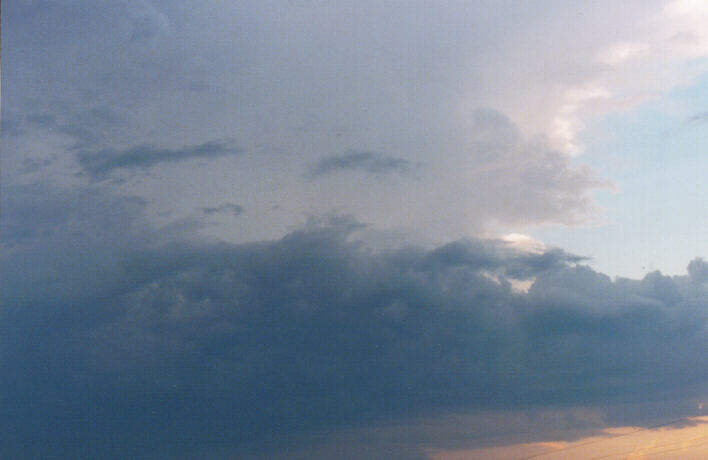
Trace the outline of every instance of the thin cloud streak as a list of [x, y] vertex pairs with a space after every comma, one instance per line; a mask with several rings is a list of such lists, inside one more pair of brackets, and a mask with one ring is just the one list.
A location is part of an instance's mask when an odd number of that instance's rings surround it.
[[77, 153], [76, 157], [84, 172], [88, 174], [93, 180], [100, 180], [114, 172], [120, 170], [132, 171], [149, 169], [158, 164], [180, 162], [192, 159], [211, 159], [241, 154], [244, 150], [235, 146], [230, 142], [210, 141], [202, 144], [175, 149], [162, 149], [146, 144], [137, 146], [123, 150], [107, 149], [96, 151], [81, 151]]
[[239, 205], [231, 203], [225, 203], [215, 207], [204, 207], [200, 208], [202, 212], [206, 215], [221, 214], [229, 214], [233, 217], [237, 217], [244, 213], [244, 208]]
[[701, 112], [703, 113], [696, 114], [688, 118], [688, 122], [697, 122], [708, 121], [708, 112]]
[[371, 174], [380, 174], [401, 173], [406, 172], [413, 167], [413, 162], [409, 161], [405, 159], [373, 152], [364, 151], [360, 152], [354, 151], [350, 151], [344, 154], [323, 157], [309, 169], [309, 176], [313, 178], [342, 171], [359, 171]]

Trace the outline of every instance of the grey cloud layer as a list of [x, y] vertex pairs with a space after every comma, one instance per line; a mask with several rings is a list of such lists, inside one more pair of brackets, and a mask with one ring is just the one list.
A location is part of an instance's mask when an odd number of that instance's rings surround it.
[[[412, 2], [407, 8], [367, 1], [356, 7], [343, 3], [282, 2], [265, 9], [259, 2], [199, 3], [153, 1], [93, 2], [90, 7], [76, 0], [8, 5], [4, 37], [8, 46], [3, 83], [9, 90], [3, 106], [3, 123], [10, 122], [19, 139], [3, 147], [7, 174], [11, 179], [31, 171], [39, 179], [61, 175], [65, 180], [77, 165], [61, 160], [76, 157], [84, 173], [93, 181], [202, 155], [193, 151], [203, 140], [233, 138], [255, 155], [243, 158], [243, 170], [256, 172], [247, 177], [223, 173], [222, 165], [210, 165], [198, 180], [214, 184], [197, 190], [179, 186], [188, 168], [168, 177], [146, 178], [139, 192], [157, 208], [169, 206], [182, 216], [192, 215], [203, 203], [228, 201], [232, 196], [249, 197], [248, 208], [265, 210], [251, 215], [246, 237], [225, 227], [221, 233], [245, 241], [290, 226], [305, 213], [338, 210], [384, 228], [415, 228], [432, 241], [472, 234], [499, 222], [506, 225], [579, 221], [592, 207], [589, 192], [600, 184], [594, 175], [546, 145], [525, 138], [513, 123], [528, 127], [506, 98], [538, 93], [535, 68], [547, 64], [541, 56], [530, 63], [505, 54], [531, 38], [523, 34], [550, 20], [530, 4], [521, 7], [513, 2], [455, 2], [432, 10], [426, 2]], [[485, 146], [476, 141], [479, 115], [468, 116], [479, 105], [510, 114], [511, 118], [487, 116], [500, 140]], [[547, 13], [564, 18], [577, 16], [577, 6], [560, 4]], [[574, 82], [578, 77], [563, 67], [568, 59], [558, 59], [559, 73]], [[509, 72], [509, 62], [520, 63], [524, 72]], [[261, 193], [265, 181], [277, 183]], [[416, 171], [415, 180], [401, 173]], [[604, 16], [603, 8], [587, 12]], [[335, 173], [342, 181], [326, 180]], [[32, 157], [31, 168], [22, 162]]]
[[[577, 263], [583, 260], [559, 250], [536, 254], [519, 253], [500, 242], [478, 240], [458, 241], [433, 249], [412, 247], [376, 253], [369, 250], [350, 233], [358, 227], [347, 221], [295, 231], [278, 240], [242, 245], [214, 244], [174, 237], [165, 245], [163, 232], [140, 230], [142, 204], [100, 194], [31, 188], [11, 193], [4, 225], [14, 229], [4, 241], [1, 300], [5, 333], [1, 336], [0, 385], [7, 404], [0, 425], [3, 457], [18, 458], [29, 445], [32, 458], [65, 451], [67, 458], [206, 458], [253, 454], [268, 456], [263, 446], [276, 439], [280, 445], [318, 428], [334, 428], [384, 418], [462, 410], [467, 411], [651, 401], [678, 394], [685, 398], [700, 396], [708, 377], [705, 349], [708, 314], [707, 263], [699, 258], [691, 262], [687, 276], [666, 277], [655, 271], [642, 280], [612, 279]], [[528, 293], [514, 292], [511, 279], [535, 279]], [[135, 229], [111, 228], [112, 214]]]

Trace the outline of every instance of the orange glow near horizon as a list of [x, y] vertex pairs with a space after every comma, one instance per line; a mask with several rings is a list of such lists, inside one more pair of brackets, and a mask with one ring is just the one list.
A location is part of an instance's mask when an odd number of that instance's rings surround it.
[[448, 450], [430, 450], [428, 454], [431, 460], [586, 460], [652, 459], [667, 460], [671, 459], [696, 460], [708, 458], [708, 416], [684, 419], [683, 426], [668, 426], [660, 428], [648, 429], [637, 427], [619, 427], [605, 429], [603, 434], [585, 438], [570, 442], [560, 441], [527, 443], [456, 451]]

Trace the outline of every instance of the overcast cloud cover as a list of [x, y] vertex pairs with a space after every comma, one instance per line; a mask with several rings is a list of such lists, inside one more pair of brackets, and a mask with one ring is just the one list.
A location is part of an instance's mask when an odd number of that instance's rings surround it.
[[[536, 225], [598, 225], [603, 211], [593, 198], [617, 185], [584, 161], [580, 134], [585, 123], [630, 109], [694, 81], [706, 72], [708, 9], [699, 1], [570, 2], [566, 1], [382, 2], [263, 1], [237, 2], [31, 0], [6, 2], [3, 13], [2, 204], [0, 265], [0, 457], [36, 459], [428, 458], [432, 449], [458, 449], [524, 439], [536, 441], [585, 436], [617, 423], [648, 424], [669, 416], [694, 415], [708, 382], [708, 263], [697, 252], [682, 275], [668, 276], [653, 270], [640, 279], [612, 278], [589, 267], [592, 254], [575, 254], [516, 233]], [[703, 108], [683, 117], [698, 124]]]

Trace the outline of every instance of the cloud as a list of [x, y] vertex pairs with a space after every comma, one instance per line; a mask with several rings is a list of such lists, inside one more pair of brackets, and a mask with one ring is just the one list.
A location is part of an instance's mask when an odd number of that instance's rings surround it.
[[[67, 150], [78, 150], [96, 146], [106, 142], [108, 136], [126, 126], [127, 122], [121, 111], [102, 105], [93, 105], [86, 108], [70, 110], [63, 108], [51, 107], [45, 111], [26, 114], [25, 118], [28, 125], [34, 128], [33, 136], [42, 135], [47, 135], [52, 132], [66, 135], [74, 141]], [[58, 112], [53, 115], [52, 110]]]
[[[579, 222], [592, 207], [591, 193], [597, 179], [561, 154], [549, 128], [562, 106], [594, 103], [583, 90], [595, 74], [594, 54], [618, 41], [624, 26], [652, 6], [633, 5], [611, 15], [605, 9], [560, 3], [542, 14], [532, 7], [484, 1], [443, 7], [431, 14], [426, 2], [415, 2], [406, 9], [374, 2], [355, 8], [342, 3], [327, 7], [311, 2], [284, 4], [265, 12], [253, 2], [238, 7], [213, 1], [188, 10], [156, 1], [98, 2], [89, 7], [73, 0], [38, 8], [18, 3], [7, 16], [16, 18], [6, 26], [7, 42], [24, 43], [23, 53], [9, 53], [5, 83], [13, 95], [4, 103], [14, 113], [50, 113], [75, 142], [67, 148], [95, 154], [108, 150], [111, 158], [133, 146], [147, 145], [153, 150], [197, 145], [206, 139], [237, 138], [240, 144], [263, 153], [243, 158], [245, 171], [259, 173], [236, 180], [213, 163], [204, 174], [214, 187], [189, 188], [180, 186], [182, 173], [140, 187], [142, 196], [152, 201], [170, 199], [176, 212], [188, 215], [187, 203], [223, 202], [233, 196], [253, 196], [247, 206], [265, 211], [250, 216], [246, 240], [254, 235], [278, 236], [305, 212], [337, 209], [384, 228], [415, 228], [426, 239], [440, 241], [484, 232], [496, 225], [523, 225], [548, 222]], [[483, 151], [474, 150], [474, 121], [468, 123], [468, 113], [481, 105], [505, 114], [505, 122], [515, 127], [520, 139], [495, 167]], [[7, 177], [18, 177], [22, 158], [66, 151], [63, 140], [34, 130], [15, 149], [5, 148]], [[123, 116], [125, 125], [108, 129], [88, 119], [72, 119], [64, 114], [96, 107], [108, 107]], [[82, 167], [95, 181], [130, 170], [127, 166], [100, 173], [108, 158], [82, 159]], [[349, 175], [366, 176], [367, 190], [354, 190], [362, 182], [324, 180]], [[52, 165], [35, 175], [55, 176], [74, 165]], [[278, 184], [261, 194], [264, 177]], [[281, 204], [281, 210], [267, 212], [273, 200]], [[210, 197], [217, 189], [236, 193]], [[552, 139], [536, 143], [537, 135], [545, 135]], [[532, 149], [548, 154], [526, 155]], [[195, 94], [194, 85], [207, 89]], [[546, 24], [564, 24], [559, 30]], [[292, 19], [285, 26], [281, 16]]]
[[412, 167], [413, 163], [407, 160], [379, 153], [363, 151], [348, 151], [347, 153], [339, 155], [334, 155], [323, 157], [310, 168], [309, 173], [310, 177], [316, 177], [342, 171], [360, 171], [372, 174], [387, 174], [397, 172], [399, 173], [408, 171]]
[[79, 124], [66, 124], [57, 126], [56, 129], [59, 132], [67, 135], [74, 139], [75, 143], [69, 147], [69, 150], [77, 150], [100, 143], [101, 139], [101, 136], [96, 134], [94, 130], [85, 125]]
[[29, 123], [43, 127], [53, 127], [56, 123], [56, 118], [49, 114], [34, 113], [26, 115], [26, 119]]
[[202, 144], [184, 147], [180, 149], [161, 149], [146, 144], [133, 147], [125, 150], [107, 149], [96, 151], [90, 151], [84, 150], [77, 153], [76, 157], [84, 172], [88, 174], [93, 180], [99, 180], [118, 170], [143, 170], [148, 169], [158, 164], [179, 162], [194, 159], [210, 159], [239, 154], [243, 151], [229, 142], [211, 141]]
[[464, 151], [465, 157], [456, 165], [456, 173], [461, 176], [462, 182], [454, 189], [458, 195], [465, 197], [465, 204], [488, 219], [511, 223], [551, 220], [558, 220], [568, 223], [578, 222], [588, 217], [593, 207], [588, 192], [593, 189], [611, 187], [611, 183], [601, 178], [589, 167], [575, 164], [568, 156], [554, 149], [543, 139], [530, 139], [522, 134], [518, 127], [504, 114], [492, 109], [480, 108], [473, 111], [469, 118], [469, 141]]
[[215, 207], [204, 207], [200, 208], [203, 213], [207, 215], [218, 214], [224, 213], [229, 214], [234, 217], [238, 217], [244, 212], [244, 208], [239, 205], [231, 203], [225, 203]]
[[697, 258], [690, 262], [687, 269], [691, 280], [697, 283], [705, 283], [708, 279], [708, 264], [703, 258]]
[[703, 112], [694, 115], [688, 118], [689, 123], [690, 122], [700, 122], [708, 120], [708, 112]]
[[6, 115], [4, 115], [1, 120], [1, 130], [3, 135], [8, 136], [18, 136], [24, 134], [25, 132], [22, 128], [20, 122], [16, 119], [11, 118]]
[[[236, 245], [173, 237], [143, 227], [142, 204], [90, 189], [57, 191], [47, 186], [16, 191], [2, 221], [12, 237], [3, 241], [0, 299], [6, 332], [0, 337], [0, 386], [6, 402], [0, 432], [3, 437], [2, 456], [15, 459], [28, 445], [36, 458], [63, 451], [69, 457], [135, 458], [188, 457], [268, 456], [269, 450], [300, 442], [316, 431], [411, 416], [425, 417], [450, 411], [477, 412], [583, 405], [597, 407], [619, 403], [650, 404], [669, 395], [692, 398], [708, 380], [705, 352], [708, 299], [699, 258], [690, 264], [690, 276], [667, 277], [655, 272], [640, 280], [612, 279], [583, 265], [582, 259], [554, 248], [539, 253], [516, 249], [499, 240], [460, 240], [433, 249], [413, 246], [374, 252], [355, 238], [360, 226], [345, 218], [293, 231], [280, 239]], [[512, 280], [533, 280], [527, 293], [513, 290]]]
[[97, 185], [77, 188], [56, 186], [44, 183], [19, 186], [3, 187], [3, 217], [0, 221], [2, 236], [3, 267], [7, 260], [22, 259], [22, 263], [16, 264], [13, 270], [3, 270], [0, 283], [12, 286], [3, 302], [26, 305], [30, 309], [57, 299], [68, 301], [75, 295], [80, 296], [99, 291], [113, 282], [113, 274], [122, 255], [138, 248], [146, 248], [178, 239], [182, 241], [196, 233], [199, 222], [183, 221], [157, 229], [148, 224], [145, 199], [116, 195]]
[[139, 235], [148, 233], [144, 210], [147, 202], [142, 198], [117, 196], [99, 187], [65, 188], [54, 186], [47, 183], [40, 183], [10, 187], [4, 187], [3, 212], [6, 218], [2, 219], [3, 245], [8, 246], [42, 244], [59, 244], [59, 240], [66, 242], [73, 239], [106, 243], [110, 239], [119, 237], [134, 244]]
[[[691, 260], [687, 276], [667, 277], [656, 271], [641, 280], [612, 279], [583, 265], [584, 258], [516, 236], [511, 242], [456, 238], [496, 226], [579, 221], [592, 210], [590, 191], [608, 184], [565, 154], [577, 148], [583, 123], [601, 115], [625, 109], [692, 80], [703, 69], [705, 17], [699, 4], [680, 1], [650, 21], [662, 2], [633, 1], [619, 9], [563, 1], [542, 10], [530, 3], [460, 2], [433, 9], [424, 1], [409, 4], [286, 2], [265, 10], [259, 2], [208, 2], [188, 6], [161, 1], [15, 3], [8, 6], [5, 35], [7, 68], [3, 150], [10, 182], [47, 181], [3, 189], [0, 313], [1, 458], [216, 458], [267, 457], [272, 449], [309, 448], [319, 430], [381, 425], [407, 417], [429, 418], [455, 410], [473, 414], [630, 402], [647, 408], [663, 398], [691, 398], [706, 384], [706, 262]], [[225, 171], [217, 164], [140, 185], [140, 198], [113, 195], [102, 179], [196, 159], [222, 158], [242, 151], [228, 142], [202, 140], [232, 137], [259, 150], [240, 171]], [[379, 228], [414, 227], [439, 246], [410, 246], [400, 242], [375, 250], [356, 240], [360, 226], [347, 219], [291, 230], [301, 214], [334, 208], [357, 216]], [[204, 218], [220, 213], [241, 214], [241, 206], [227, 201], [235, 195], [257, 210], [248, 230], [224, 228], [229, 237], [269, 239], [245, 244], [214, 243], [197, 237], [202, 222], [193, 217], [158, 229], [149, 224], [165, 215], [148, 215], [148, 208]], [[359, 458], [424, 457], [423, 443], [402, 438], [359, 447]], [[303, 180], [303, 164], [310, 179], [353, 172], [375, 178], [361, 188], [349, 181]], [[73, 189], [49, 185], [73, 180], [74, 158], [92, 185]], [[337, 432], [329, 434], [327, 459], [338, 454]], [[421, 181], [396, 180], [419, 165]], [[225, 203], [194, 212], [203, 203]], [[376, 152], [406, 152], [404, 158]], [[282, 208], [267, 216], [274, 201]]]
[[130, 19], [130, 41], [143, 44], [147, 43], [151, 43], [159, 36], [166, 33], [169, 28], [169, 22], [166, 15], [157, 10], [147, 2], [139, 5], [132, 5], [132, 8], [128, 8], [128, 15]]

